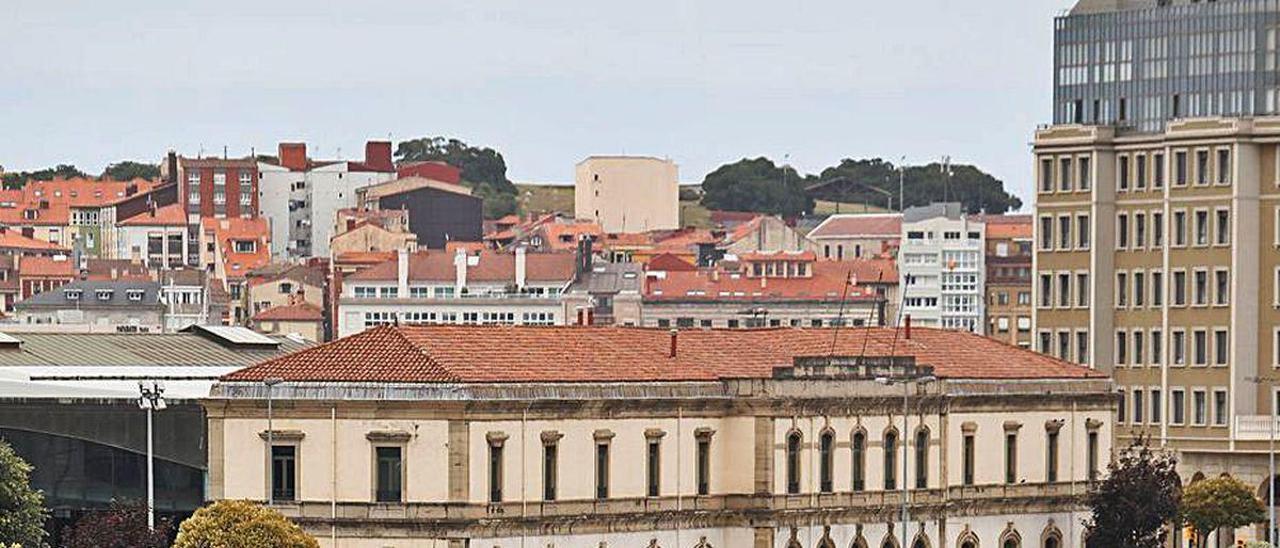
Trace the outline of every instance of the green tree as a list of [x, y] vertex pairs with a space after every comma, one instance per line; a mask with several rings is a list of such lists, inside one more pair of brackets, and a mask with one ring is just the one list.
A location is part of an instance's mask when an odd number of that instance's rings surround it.
[[704, 206], [711, 209], [768, 213], [788, 217], [793, 217], [813, 211], [814, 200], [805, 194], [805, 178], [789, 166], [778, 166], [771, 160], [761, 157], [753, 159], [743, 159], [733, 163], [723, 165], [707, 175], [702, 184], [703, 196], [701, 202]]
[[1180, 480], [1176, 472], [1176, 460], [1171, 454], [1153, 452], [1141, 438], [1121, 453], [1109, 464], [1107, 478], [1092, 485], [1087, 499], [1092, 513], [1086, 524], [1086, 547], [1091, 548], [1111, 548], [1123, 546], [1130, 548], [1159, 548], [1165, 545], [1166, 525], [1175, 522], [1182, 494]]
[[[971, 165], [950, 165], [950, 176], [941, 164], [934, 163], [922, 166], [906, 166], [902, 172], [903, 198], [907, 207], [945, 201], [960, 202], [969, 213], [987, 212], [997, 214], [1021, 208], [1021, 200], [1005, 191], [1003, 182]], [[855, 184], [852, 189], [833, 186], [817, 190], [813, 193], [816, 198], [838, 202], [881, 204], [886, 203], [885, 192], [898, 202], [899, 166], [877, 158], [866, 160], [843, 159], [838, 165], [823, 169], [817, 177], [817, 181], [829, 181], [841, 178]]]
[[43, 496], [29, 486], [29, 477], [32, 467], [14, 452], [11, 446], [0, 439], [0, 545], [15, 543], [28, 548], [44, 547], [45, 532], [43, 528], [46, 512], [43, 506]]
[[108, 165], [100, 178], [118, 181], [127, 181], [137, 178], [152, 180], [160, 177], [160, 167], [156, 164], [143, 163], [126, 160]]
[[1183, 493], [1180, 513], [1182, 522], [1196, 531], [1197, 546], [1204, 548], [1210, 533], [1221, 528], [1239, 528], [1265, 520], [1265, 507], [1248, 485], [1233, 477], [1219, 477], [1195, 482], [1186, 487]]
[[458, 139], [438, 136], [420, 138], [398, 143], [394, 154], [398, 162], [441, 161], [460, 169], [462, 182], [473, 189], [474, 194], [484, 199], [484, 214], [486, 218], [496, 218], [516, 212], [517, 188], [507, 177], [507, 168], [503, 155], [492, 148], [472, 146]]
[[276, 511], [248, 501], [225, 500], [212, 503], [201, 508], [181, 524], [173, 548], [318, 548], [318, 541], [306, 533], [298, 526]]
[[63, 532], [62, 548], [168, 548], [173, 525], [169, 520], [158, 519], [154, 531], [147, 526], [147, 506], [140, 502], [113, 502], [108, 508], [93, 511], [80, 518], [73, 526]]
[[30, 180], [46, 181], [57, 179], [66, 179], [89, 176], [73, 165], [65, 164], [60, 164], [52, 168], [47, 168], [31, 172], [20, 172], [4, 173], [2, 180], [4, 188], [19, 188]]

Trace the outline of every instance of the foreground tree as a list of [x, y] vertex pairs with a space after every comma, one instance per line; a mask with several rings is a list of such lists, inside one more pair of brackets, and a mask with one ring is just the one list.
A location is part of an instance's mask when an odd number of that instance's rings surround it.
[[769, 159], [761, 157], [753, 159], [743, 159], [733, 163], [723, 165], [707, 175], [702, 184], [703, 196], [701, 202], [706, 208], [733, 211], [744, 211], [774, 214], [786, 217], [795, 217], [812, 211], [815, 203], [805, 192], [806, 179], [789, 166], [777, 166]]
[[42, 495], [30, 488], [29, 477], [32, 467], [16, 454], [5, 441], [0, 440], [0, 547], [12, 543], [28, 548], [39, 548], [43, 546], [45, 534], [43, 527], [45, 512]]
[[79, 519], [73, 527], [63, 533], [62, 548], [168, 548], [173, 526], [169, 520], [158, 519], [154, 530], [150, 530], [147, 525], [147, 508], [144, 502], [113, 502], [109, 508], [94, 511]]
[[1224, 528], [1233, 529], [1250, 525], [1266, 520], [1265, 507], [1248, 485], [1233, 477], [1220, 477], [1198, 481], [1187, 486], [1182, 495], [1181, 514], [1182, 521], [1196, 532], [1197, 547], [1206, 547], [1207, 537], [1211, 532]]
[[181, 525], [173, 548], [319, 548], [317, 540], [304, 532], [301, 528], [277, 512], [251, 502], [227, 500], [215, 502], [199, 509]]
[[1176, 472], [1176, 460], [1171, 454], [1155, 452], [1145, 445], [1145, 440], [1139, 440], [1119, 455], [1108, 467], [1108, 476], [1091, 487], [1088, 499], [1092, 514], [1086, 524], [1087, 548], [1159, 548], [1165, 545], [1166, 525], [1176, 521], [1182, 493], [1180, 480]]
[[415, 139], [398, 143], [395, 153], [398, 162], [441, 161], [460, 169], [463, 183], [472, 188], [475, 194], [484, 200], [484, 213], [486, 218], [497, 218], [515, 212], [517, 188], [507, 177], [507, 167], [501, 154], [492, 148], [472, 146], [458, 139], [438, 136]]
[[150, 180], [158, 178], [160, 174], [159, 166], [155, 164], [143, 163], [127, 160], [108, 165], [101, 177], [104, 179], [109, 179], [117, 181], [128, 181], [138, 178]]

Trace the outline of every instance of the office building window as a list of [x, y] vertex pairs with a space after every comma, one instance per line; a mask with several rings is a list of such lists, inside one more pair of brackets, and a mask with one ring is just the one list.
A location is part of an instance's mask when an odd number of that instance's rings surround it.
[[1091, 165], [1091, 158], [1088, 156], [1083, 156], [1078, 159], [1079, 179], [1079, 189], [1082, 191], [1087, 191], [1091, 189], [1092, 176]]
[[1130, 158], [1126, 155], [1120, 155], [1118, 158], [1117, 174], [1119, 191], [1125, 191], [1129, 190], [1130, 184]]
[[274, 501], [296, 501], [297, 471], [297, 445], [276, 445], [271, 447], [272, 471], [271, 487]]
[[1064, 157], [1059, 160], [1060, 165], [1059, 182], [1059, 190], [1063, 192], [1068, 192], [1073, 190], [1072, 171], [1072, 159], [1069, 157]]
[[1185, 391], [1180, 388], [1175, 388], [1170, 390], [1170, 423], [1174, 425], [1182, 425], [1185, 421]]
[[1209, 220], [1207, 211], [1200, 210], [1194, 212], [1195, 245], [1200, 246], [1208, 245], [1209, 241]]
[[1224, 269], [1217, 269], [1214, 274], [1215, 292], [1214, 305], [1224, 306], [1229, 304], [1230, 294], [1230, 283], [1228, 271]]
[[1163, 348], [1162, 331], [1158, 329], [1152, 329], [1150, 332], [1150, 340], [1151, 344], [1150, 355], [1150, 360], [1153, 365], [1158, 365], [1162, 363], [1163, 354], [1162, 352]]
[[1171, 345], [1172, 363], [1175, 365], [1184, 365], [1186, 362], [1186, 341], [1185, 332], [1181, 330], [1175, 330], [1172, 332]]
[[1071, 305], [1070, 291], [1071, 287], [1070, 279], [1071, 275], [1068, 273], [1060, 273], [1057, 275], [1058, 281], [1058, 290], [1059, 294], [1058, 303], [1058, 307], [1066, 308]]
[[1141, 389], [1135, 389], [1132, 393], [1132, 424], [1142, 424], [1144, 421], [1145, 406], [1144, 395], [1144, 391]]
[[489, 503], [499, 503], [503, 501], [503, 443], [491, 441], [489, 447], [489, 457], [488, 462], [489, 472], [488, 476], [489, 486]]
[[1128, 275], [1124, 272], [1118, 272], [1115, 274], [1116, 278], [1116, 307], [1128, 307], [1128, 292], [1129, 288], [1128, 283]]
[[1175, 211], [1173, 214], [1173, 225], [1172, 229], [1173, 235], [1173, 245], [1181, 247], [1186, 245], [1186, 211]]
[[1193, 303], [1197, 306], [1204, 306], [1208, 304], [1208, 272], [1204, 270], [1196, 270], [1193, 274]]
[[1187, 153], [1184, 151], [1176, 151], [1174, 154], [1174, 186], [1185, 186], [1188, 182], [1188, 176]]
[[1227, 390], [1214, 390], [1214, 426], [1227, 426], [1229, 417]]
[[1145, 305], [1145, 296], [1146, 292], [1145, 281], [1145, 274], [1139, 270], [1132, 273], [1133, 281], [1133, 303], [1135, 307], [1141, 307]]
[[1152, 306], [1157, 307], [1163, 306], [1164, 300], [1164, 292], [1163, 273], [1159, 271], [1150, 271], [1151, 287], [1151, 302]]
[[1125, 423], [1128, 409], [1127, 406], [1127, 391], [1122, 388], [1117, 391], [1118, 398], [1117, 415], [1117, 423]]
[[1147, 183], [1147, 167], [1146, 156], [1142, 154], [1137, 154], [1134, 158], [1135, 170], [1136, 168], [1135, 185], [1136, 189], [1141, 190], [1145, 190]]
[[1207, 332], [1203, 329], [1197, 329], [1193, 331], [1192, 340], [1192, 345], [1193, 361], [1194, 365], [1207, 365], [1208, 361], [1208, 349]]
[[1225, 329], [1216, 329], [1214, 332], [1214, 364], [1221, 366], [1227, 365], [1229, 357], [1229, 342], [1228, 331]]
[[1098, 463], [1099, 437], [1097, 431], [1090, 431], [1087, 435], [1087, 468], [1089, 481], [1097, 481], [1099, 469]]
[[1215, 229], [1215, 243], [1218, 245], [1228, 245], [1231, 239], [1230, 228], [1230, 212], [1226, 209], [1219, 209], [1214, 213], [1216, 214]]
[[1054, 170], [1053, 159], [1049, 157], [1041, 158], [1040, 183], [1040, 188], [1041, 192], [1046, 193], [1053, 192], [1054, 188], [1053, 181], [1053, 176]]
[[1196, 172], [1196, 185], [1207, 185], [1209, 181], [1209, 173], [1210, 169], [1209, 162], [1209, 150], [1198, 150], [1195, 152]]
[[1163, 222], [1164, 216], [1162, 212], [1154, 212], [1151, 214], [1152, 234], [1152, 247], [1162, 247], [1164, 244], [1164, 226]]
[[1052, 306], [1053, 286], [1053, 282], [1052, 275], [1047, 273], [1040, 274], [1039, 295], [1039, 303], [1041, 308], [1048, 308]]
[[1062, 216], [1058, 218], [1059, 222], [1059, 232], [1058, 236], [1059, 240], [1058, 244], [1059, 249], [1066, 250], [1071, 249], [1071, 228], [1072, 220], [1070, 216]]
[[1152, 187], [1156, 189], [1163, 188], [1165, 176], [1164, 153], [1154, 153], [1152, 159], [1153, 167]]
[[1077, 237], [1077, 248], [1082, 250], [1089, 249], [1091, 244], [1090, 231], [1089, 215], [1085, 214], [1077, 215], [1076, 231]]
[[1128, 337], [1127, 333], [1121, 330], [1116, 332], [1115, 341], [1115, 366], [1123, 366], [1128, 364], [1128, 354], [1127, 350], [1128, 346]]
[[1140, 330], [1136, 330], [1132, 332], [1132, 343], [1133, 365], [1140, 365], [1144, 364], [1144, 355], [1145, 349], [1144, 332]]
[[1216, 182], [1219, 184], [1230, 184], [1231, 180], [1231, 154], [1230, 149], [1224, 148], [1217, 149]]
[[1040, 220], [1040, 246], [1042, 250], [1052, 250], [1053, 246], [1053, 218], [1050, 216], [1043, 216]]
[[1089, 273], [1076, 273], [1076, 298], [1077, 306], [1084, 307], [1089, 306], [1090, 301], [1089, 296], [1090, 292], [1089, 279]]
[[1151, 410], [1150, 417], [1150, 423], [1155, 424], [1160, 424], [1163, 418], [1162, 415], [1163, 406], [1162, 397], [1162, 391], [1159, 389], [1151, 389], [1150, 392], [1150, 402], [1149, 400]]
[[1192, 395], [1192, 424], [1199, 426], [1207, 425], [1208, 421], [1207, 400], [1206, 392], [1202, 390], [1193, 390]]
[[1134, 247], [1140, 249], [1146, 246], [1146, 215], [1143, 213], [1134, 213]]
[[1182, 271], [1175, 271], [1173, 274], [1173, 297], [1172, 301], [1174, 306], [1186, 306], [1186, 272]]
[[1117, 249], [1126, 249], [1129, 245], [1129, 218], [1127, 214], [1122, 213], [1117, 215]]
[[1084, 331], [1076, 331], [1076, 361], [1081, 364], [1087, 365], [1089, 362], [1089, 356], [1088, 352], [1089, 346], [1089, 340], [1088, 333]]
[[403, 477], [402, 448], [397, 446], [393, 447], [375, 447], [376, 465], [376, 502], [402, 502], [402, 481]]

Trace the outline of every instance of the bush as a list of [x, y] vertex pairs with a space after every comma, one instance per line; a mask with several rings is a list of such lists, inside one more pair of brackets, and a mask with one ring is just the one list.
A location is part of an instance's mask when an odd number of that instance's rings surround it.
[[32, 467], [15, 453], [7, 443], [0, 439], [0, 546], [7, 546], [11, 544], [35, 548], [43, 547], [45, 534], [43, 528], [45, 513], [42, 494], [30, 488], [29, 477]]
[[147, 527], [147, 506], [141, 502], [115, 502], [108, 508], [91, 512], [77, 521], [74, 526], [63, 533], [62, 548], [168, 548], [173, 525], [169, 520], [158, 518], [154, 532]]
[[174, 548], [319, 548], [318, 541], [278, 512], [247, 501], [229, 501], [217, 501], [202, 508], [181, 524]]

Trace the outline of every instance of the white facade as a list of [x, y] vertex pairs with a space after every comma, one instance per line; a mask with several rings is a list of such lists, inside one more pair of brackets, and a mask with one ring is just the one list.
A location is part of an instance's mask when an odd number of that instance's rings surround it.
[[901, 314], [910, 316], [913, 323], [924, 326], [966, 330], [977, 333], [983, 332], [985, 312], [985, 228], [983, 223], [969, 220], [957, 204], [936, 204], [926, 207], [908, 209], [903, 221], [901, 242], [897, 260], [902, 303]]
[[337, 210], [356, 206], [356, 189], [396, 179], [396, 172], [352, 171], [350, 162], [339, 162], [314, 168], [308, 171], [293, 171], [275, 164], [259, 162], [260, 215], [271, 220], [271, 254], [273, 259], [328, 256]]
[[146, 226], [142, 225], [119, 225], [111, 230], [115, 233], [113, 258], [142, 260], [149, 268], [157, 269], [184, 265], [185, 250], [189, 247], [189, 232], [185, 225], [173, 225], [169, 226], [157, 225]]

